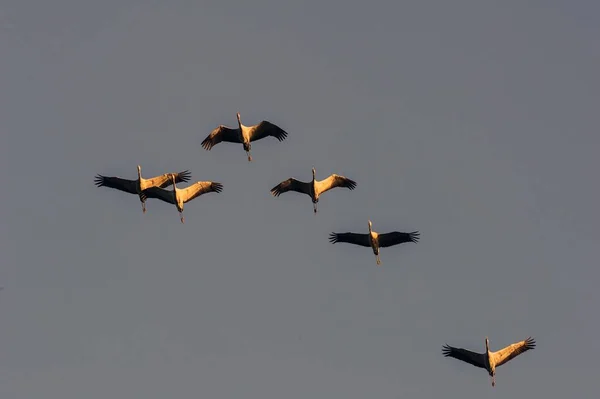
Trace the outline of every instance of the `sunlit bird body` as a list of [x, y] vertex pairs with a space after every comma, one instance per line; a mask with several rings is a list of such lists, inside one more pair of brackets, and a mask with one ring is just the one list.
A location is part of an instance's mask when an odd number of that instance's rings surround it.
[[144, 195], [148, 198], [156, 198], [168, 203], [176, 205], [177, 209], [179, 212], [181, 222], [184, 223], [183, 211], [184, 207], [184, 203], [186, 203], [205, 193], [214, 192], [219, 193], [222, 191], [223, 187], [221, 183], [209, 181], [199, 181], [185, 188], [181, 189], [177, 188], [174, 175], [172, 175], [173, 190], [165, 190], [159, 187], [155, 187], [145, 190]]
[[213, 146], [221, 142], [241, 143], [248, 156], [248, 161], [253, 161], [250, 153], [251, 149], [251, 142], [259, 140], [269, 136], [272, 136], [282, 141], [286, 138], [288, 133], [279, 127], [265, 120], [256, 125], [250, 126], [246, 126], [241, 123], [240, 113], [238, 111], [237, 115], [238, 127], [234, 128], [220, 125], [213, 130], [201, 143], [202, 147], [207, 150], [211, 150]]
[[314, 166], [312, 169], [312, 182], [306, 182], [300, 181], [294, 178], [290, 178], [280, 183], [271, 189], [272, 195], [276, 197], [288, 191], [293, 191], [305, 194], [312, 198], [314, 213], [317, 213], [317, 205], [320, 195], [336, 187], [344, 187], [353, 190], [356, 186], [356, 182], [343, 176], [333, 174], [321, 181], [316, 180], [316, 172]]
[[531, 336], [524, 340], [510, 345], [496, 352], [489, 351], [489, 341], [487, 337], [485, 339], [486, 353], [477, 353], [461, 348], [452, 347], [448, 345], [444, 345], [442, 351], [445, 357], [452, 357], [461, 360], [477, 367], [485, 369], [489, 374], [492, 380], [491, 384], [495, 387], [495, 380], [496, 368], [506, 363], [522, 353], [535, 348], [536, 344], [534, 339]]
[[141, 166], [137, 165], [138, 175], [138, 179], [134, 180], [130, 180], [117, 177], [109, 177], [98, 174], [95, 178], [95, 182], [96, 186], [101, 187], [103, 186], [138, 195], [142, 205], [143, 214], [146, 212], [145, 199], [143, 192], [149, 188], [158, 187], [162, 188], [167, 187], [172, 184], [171, 175], [174, 175], [176, 183], [190, 181], [191, 174], [188, 170], [177, 173], [168, 173], [158, 176], [152, 178], [146, 179], [141, 176]]
[[369, 234], [349, 233], [331, 233], [329, 239], [331, 243], [343, 242], [371, 248], [376, 256], [376, 261], [377, 265], [381, 264], [379, 253], [381, 248], [409, 242], [417, 243], [420, 237], [420, 233], [417, 231], [408, 233], [395, 231], [389, 233], [379, 234], [372, 230], [372, 223], [369, 219], [368, 223], [369, 229]]

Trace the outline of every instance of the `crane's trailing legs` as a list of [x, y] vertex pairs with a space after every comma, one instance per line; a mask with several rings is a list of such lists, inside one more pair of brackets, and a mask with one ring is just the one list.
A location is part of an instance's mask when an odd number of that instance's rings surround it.
[[492, 381], [492, 385], [494, 388], [495, 384], [495, 375], [494, 373], [491, 377]]
[[378, 253], [376, 256], [376, 261], [377, 265], [381, 265], [380, 257]]
[[141, 195], [140, 197], [141, 205], [142, 205], [142, 209], [144, 214], [146, 213], [145, 198], [144, 199]]
[[314, 213], [316, 214], [317, 212], [317, 204], [315, 201], [313, 204]]
[[181, 223], [184, 223], [184, 217], [182, 212], [179, 212]]
[[250, 152], [251, 150], [251, 144], [249, 143], [243, 143], [244, 150], [246, 151], [248, 157], [248, 161], [250, 162], [252, 161], [252, 157]]

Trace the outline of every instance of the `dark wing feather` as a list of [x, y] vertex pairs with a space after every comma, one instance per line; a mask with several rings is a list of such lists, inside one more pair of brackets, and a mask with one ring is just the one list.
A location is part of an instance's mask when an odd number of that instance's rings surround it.
[[310, 190], [309, 183], [303, 182], [293, 178], [290, 178], [282, 182], [277, 185], [270, 190], [273, 196], [277, 197], [283, 193], [290, 191], [294, 191], [305, 194], [310, 195]]
[[137, 194], [137, 180], [132, 180], [124, 179], [117, 177], [109, 177], [101, 175], [96, 175], [94, 182], [96, 186], [100, 187], [104, 186], [122, 191], [133, 194]]
[[349, 233], [331, 233], [329, 238], [330, 242], [334, 244], [338, 242], [341, 242], [353, 244], [366, 247], [370, 247], [369, 234]]
[[270, 136], [276, 137], [279, 141], [283, 141], [287, 137], [288, 133], [276, 125], [264, 120], [254, 128], [251, 134], [250, 141], [255, 141]]
[[166, 190], [162, 188], [158, 187], [152, 187], [143, 191], [143, 196], [144, 200], [148, 198], [155, 198], [163, 201], [168, 203], [175, 204], [174, 194], [172, 190]]
[[241, 143], [239, 135], [238, 129], [234, 129], [223, 125], [220, 125], [212, 131], [202, 142], [201, 144], [204, 149], [209, 150], [214, 146], [222, 141], [236, 143]]
[[395, 232], [386, 233], [378, 235], [378, 241], [380, 247], [387, 247], [403, 243], [410, 242], [417, 243], [420, 237], [420, 233], [417, 231], [409, 233], [395, 231]]
[[531, 337], [528, 337], [527, 339], [510, 345], [496, 352], [493, 352], [492, 355], [495, 359], [495, 363], [497, 367], [504, 364], [515, 357], [527, 351], [535, 348], [536, 344], [535, 340]]
[[485, 363], [484, 354], [476, 353], [462, 348], [458, 348], [452, 347], [448, 345], [444, 345], [442, 350], [444, 357], [452, 357], [456, 359], [460, 360], [481, 368], [486, 368]]
[[221, 183], [208, 181], [199, 181], [183, 189], [178, 190], [178, 191], [183, 199], [184, 203], [186, 203], [201, 195], [206, 193], [213, 192], [220, 193], [224, 187]]
[[[175, 176], [175, 181], [176, 183], [187, 182], [189, 181], [191, 177], [191, 173], [187, 170], [174, 174]], [[169, 180], [158, 187], [164, 188], [169, 186], [173, 184], [172, 183], [171, 179], [167, 179]]]

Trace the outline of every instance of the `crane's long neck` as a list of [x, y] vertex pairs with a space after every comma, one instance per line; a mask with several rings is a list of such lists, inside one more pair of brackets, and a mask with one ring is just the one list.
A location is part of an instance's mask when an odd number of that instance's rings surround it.
[[141, 166], [138, 165], [138, 192], [140, 192], [146, 189], [147, 188], [145, 183], [146, 183], [141, 174]]
[[241, 133], [242, 127], [241, 118], [239, 113], [237, 113], [237, 116], [238, 126], [240, 130]]
[[177, 194], [177, 189], [175, 176], [172, 173], [171, 176], [171, 180], [173, 187], [173, 194], [175, 202], [177, 205], [178, 207]]
[[492, 364], [492, 358], [491, 353], [489, 347], [489, 341], [487, 337], [486, 338], [485, 342], [486, 346], [486, 356], [489, 367], [493, 373], [494, 367], [496, 365]]

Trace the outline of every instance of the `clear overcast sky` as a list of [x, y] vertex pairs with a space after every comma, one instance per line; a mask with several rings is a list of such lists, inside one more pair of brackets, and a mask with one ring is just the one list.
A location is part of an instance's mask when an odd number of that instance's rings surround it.
[[[597, 390], [600, 350], [599, 281], [600, 7], [596, 1], [278, 1], [4, 0], [0, 4], [0, 151], [2, 187], [0, 262], [0, 397], [4, 399], [208, 398], [212, 399], [399, 398], [592, 398]], [[189, 169], [193, 179], [222, 182], [223, 193], [205, 195], [185, 205], [185, 224], [181, 224], [175, 206], [149, 199], [145, 215], [136, 196], [93, 185], [94, 174], [135, 178], [137, 163], [146, 177]], [[495, 389], [485, 371], [441, 355], [443, 343], [483, 352], [485, 335], [495, 350], [532, 335], [538, 347], [498, 369]], [[290, 132], [284, 143], [270, 138], [255, 143], [250, 164], [241, 146], [223, 143], [206, 152], [199, 144], [217, 124], [235, 125], [238, 110], [247, 126], [266, 119]], [[289, 176], [309, 181], [313, 165], [320, 180], [335, 172], [357, 180], [357, 190], [336, 189], [322, 196], [316, 216], [309, 198], [293, 192], [274, 199], [268, 190]], [[369, 218], [377, 232], [420, 230], [421, 242], [382, 249], [379, 269], [370, 248], [328, 243], [329, 232], [366, 232]]]

